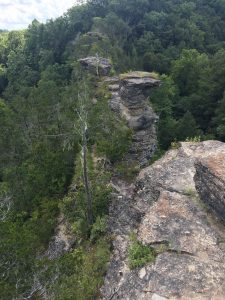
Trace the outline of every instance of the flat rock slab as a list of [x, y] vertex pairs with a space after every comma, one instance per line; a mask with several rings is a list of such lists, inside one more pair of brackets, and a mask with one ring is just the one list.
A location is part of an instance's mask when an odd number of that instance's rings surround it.
[[[122, 243], [119, 238], [115, 238], [115, 248], [109, 268], [103, 289], [102, 299], [141, 300], [167, 299], [172, 300], [188, 300], [192, 299], [207, 300], [225, 300], [225, 287], [224, 283], [225, 273], [225, 252], [220, 239], [225, 235], [225, 227], [218, 219], [213, 211], [205, 205], [201, 198], [216, 201], [222, 203], [225, 189], [224, 178], [225, 144], [217, 141], [208, 141], [200, 143], [181, 143], [178, 149], [170, 150], [158, 161], [151, 166], [144, 169], [140, 172], [135, 185], [133, 198], [126, 201], [125, 209], [129, 214], [129, 206], [131, 206], [135, 216], [137, 211], [139, 216], [136, 220], [136, 224], [127, 218], [131, 232], [136, 231], [138, 240], [147, 246], [157, 247], [163, 246], [154, 262], [133, 270], [129, 270], [128, 259], [129, 233], [128, 224], [124, 224], [125, 229]], [[124, 206], [120, 202], [120, 210]], [[195, 187], [196, 181], [197, 191]]]
[[142, 220], [139, 229], [138, 238], [145, 244], [164, 243], [166, 242], [170, 251], [172, 250], [178, 253], [182, 253], [197, 257], [201, 260], [205, 261], [208, 260], [222, 260], [224, 257], [224, 253], [218, 246], [218, 238], [217, 234], [207, 223], [207, 214], [199, 208], [189, 197], [181, 194], [163, 191], [160, 196], [157, 202], [151, 207], [149, 209]]
[[[158, 257], [154, 265], [148, 269], [148, 276], [146, 279], [147, 282], [140, 294], [149, 293], [155, 293], [170, 300], [174, 299], [178, 300], [183, 299], [187, 300], [194, 299], [209, 299], [207, 300], [223, 299], [225, 290], [224, 289], [224, 266], [217, 262], [209, 263], [211, 262], [204, 262], [189, 255], [164, 253]], [[145, 299], [151, 299], [150, 297]]]

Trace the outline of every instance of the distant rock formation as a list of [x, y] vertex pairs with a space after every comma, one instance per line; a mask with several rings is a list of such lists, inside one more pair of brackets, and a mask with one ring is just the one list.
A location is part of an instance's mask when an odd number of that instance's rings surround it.
[[[225, 287], [224, 283], [225, 269], [225, 227], [212, 211], [203, 204], [199, 197], [198, 190], [203, 200], [211, 205], [213, 201], [215, 211], [222, 210], [221, 204], [224, 200], [224, 168], [225, 144], [217, 141], [209, 141], [198, 143], [182, 143], [178, 149], [168, 151], [163, 158], [141, 171], [134, 186], [127, 187], [121, 186], [121, 197], [116, 198], [112, 201], [109, 218], [109, 232], [114, 236], [113, 243], [114, 250], [102, 290], [102, 299], [133, 300], [151, 300], [160, 299], [181, 300], [200, 299], [221, 300], [225, 298]], [[160, 245], [165, 246], [164, 250], [157, 255], [156, 261], [130, 271], [128, 263], [128, 247], [131, 242], [129, 236], [131, 232], [136, 232], [137, 238], [142, 244], [153, 247]], [[197, 187], [196, 191], [195, 180]]]
[[138, 161], [141, 167], [148, 165], [149, 161], [152, 157], [157, 147], [157, 142], [156, 125], [158, 121], [158, 117], [150, 106], [148, 100], [149, 93], [152, 88], [160, 86], [160, 80], [155, 79], [151, 73], [145, 72], [131, 72], [126, 74], [122, 74], [119, 78], [113, 77], [110, 83], [110, 77], [105, 80], [109, 82], [109, 89], [112, 93], [112, 97], [109, 104], [112, 110], [121, 115], [127, 122], [129, 127], [134, 131], [132, 143], [127, 159], [133, 161]]
[[87, 70], [91, 73], [95, 75], [104, 76], [108, 76], [110, 73], [112, 66], [109, 59], [104, 58], [96, 56], [92, 56], [85, 58], [79, 60], [80, 64]]

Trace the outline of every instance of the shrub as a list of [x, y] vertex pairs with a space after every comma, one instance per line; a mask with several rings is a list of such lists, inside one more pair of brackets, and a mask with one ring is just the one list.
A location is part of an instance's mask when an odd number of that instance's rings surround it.
[[162, 158], [166, 151], [162, 149], [157, 149], [153, 156], [152, 157], [150, 161], [151, 165], [152, 164], [161, 158]]
[[172, 141], [174, 142], [171, 142], [171, 149], [175, 150], [180, 148], [180, 143], [176, 141]]
[[55, 286], [54, 294], [55, 294], [54, 299], [59, 300], [72, 300], [76, 299], [83, 300], [87, 300], [98, 299], [99, 295], [99, 289], [103, 283], [103, 278], [105, 273], [107, 269], [107, 265], [110, 256], [109, 245], [108, 241], [104, 239], [100, 239], [97, 243], [91, 246], [91, 245], [87, 243], [86, 247], [79, 248], [79, 251], [75, 250], [72, 253], [68, 254], [61, 259], [59, 267], [62, 275], [59, 282]]
[[145, 245], [138, 241], [136, 237], [132, 237], [131, 239], [132, 239], [131, 245], [129, 247], [128, 251], [128, 255], [129, 267], [132, 269], [139, 267], [141, 267], [147, 263], [150, 263], [154, 261], [156, 257], [157, 253], [155, 249], [149, 246]]
[[193, 142], [197, 143], [201, 142], [201, 136], [196, 136], [192, 137], [187, 137], [185, 141], [186, 142]]
[[136, 163], [126, 162], [128, 161], [124, 161], [117, 163], [115, 166], [115, 168], [117, 175], [121, 177], [128, 182], [130, 182], [136, 177], [140, 170], [140, 168]]
[[103, 235], [106, 233], [106, 229], [107, 223], [106, 217], [97, 217], [96, 221], [93, 225], [92, 227], [90, 239], [92, 242], [97, 240], [98, 239]]

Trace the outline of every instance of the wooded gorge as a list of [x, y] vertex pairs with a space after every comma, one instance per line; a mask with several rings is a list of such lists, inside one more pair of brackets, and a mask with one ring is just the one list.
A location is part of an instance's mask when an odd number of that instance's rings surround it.
[[[192, 2], [183, 0], [90, 0], [84, 4], [73, 7], [61, 17], [43, 24], [35, 20], [24, 31], [0, 31], [0, 217], [0, 299], [86, 299], [97, 299], [110, 253], [110, 243], [106, 231], [106, 221], [111, 188], [108, 184], [112, 175], [116, 173], [128, 180], [138, 171], [138, 165], [128, 165], [122, 160], [128, 150], [132, 133], [123, 120], [118, 120], [107, 105], [110, 94], [103, 82], [99, 85], [100, 78], [84, 71], [77, 60], [90, 56], [108, 57], [113, 65], [111, 76], [133, 70], [154, 72], [161, 81], [160, 87], [152, 91], [150, 101], [159, 117], [158, 131], [159, 147], [158, 154], [168, 149], [175, 142], [189, 140], [203, 140], [216, 139], [225, 142], [225, 0], [197, 0]], [[70, 224], [76, 238], [74, 250], [52, 261], [44, 254], [62, 213]], [[82, 179], [82, 160], [81, 152], [83, 141], [81, 118], [83, 108], [85, 112], [87, 131], [87, 151], [87, 161], [93, 201], [93, 221], [89, 225], [86, 217], [85, 190]], [[102, 164], [96, 167], [95, 156], [103, 158]]]

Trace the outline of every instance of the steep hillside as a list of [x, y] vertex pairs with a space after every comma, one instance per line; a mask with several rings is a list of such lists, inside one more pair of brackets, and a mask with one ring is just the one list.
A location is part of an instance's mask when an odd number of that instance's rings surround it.
[[20, 31], [0, 32], [0, 261], [0, 298], [4, 300], [19, 299], [89, 300], [101, 298], [108, 299], [156, 299], [162, 297], [172, 299], [195, 297], [202, 299], [220, 299], [224, 293], [222, 284], [223, 268], [223, 249], [224, 189], [223, 162], [225, 135], [225, 1], [198, 0], [193, 2], [181, 0], [90, 0], [73, 7], [61, 17], [43, 24], [36, 20], [26, 29]]

